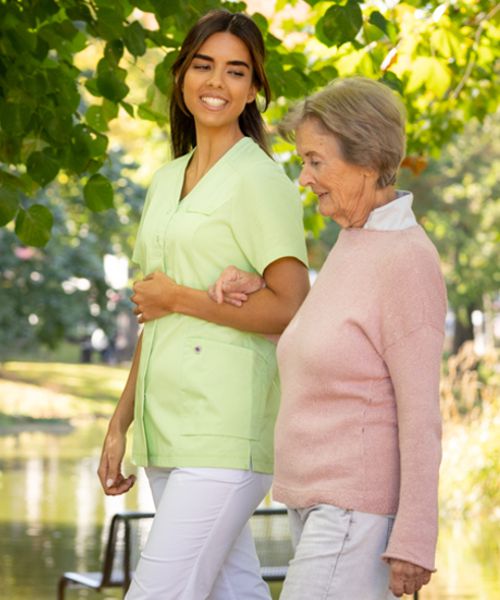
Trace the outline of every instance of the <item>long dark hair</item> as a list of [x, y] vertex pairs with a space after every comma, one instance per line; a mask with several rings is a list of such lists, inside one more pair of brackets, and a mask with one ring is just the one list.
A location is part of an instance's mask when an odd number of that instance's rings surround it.
[[[189, 31], [183, 43], [178, 56], [172, 67], [173, 83], [170, 105], [171, 142], [174, 156], [176, 158], [190, 151], [196, 144], [196, 135], [194, 119], [184, 103], [182, 88], [185, 74], [199, 48], [211, 35], [221, 32], [227, 32], [233, 34], [244, 42], [251, 56], [253, 69], [253, 83], [258, 91], [262, 90], [265, 98], [264, 111], [270, 102], [271, 95], [269, 83], [264, 69], [265, 47], [261, 32], [255, 23], [247, 16], [241, 13], [233, 13], [223, 9], [207, 12]], [[246, 104], [245, 108], [239, 118], [239, 124], [243, 134], [252, 138], [265, 152], [269, 154], [267, 138], [263, 119], [255, 100]]]

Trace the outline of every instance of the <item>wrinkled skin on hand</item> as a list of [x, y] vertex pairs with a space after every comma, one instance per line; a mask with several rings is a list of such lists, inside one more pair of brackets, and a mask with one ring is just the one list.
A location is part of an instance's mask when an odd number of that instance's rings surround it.
[[420, 590], [422, 586], [427, 584], [430, 580], [432, 574], [429, 570], [409, 562], [396, 559], [389, 559], [390, 571], [390, 583], [389, 588], [396, 597], [400, 597], [405, 594], [411, 595]]
[[220, 304], [224, 302], [239, 307], [248, 300], [249, 295], [265, 287], [265, 280], [257, 274], [243, 271], [233, 266], [228, 266], [221, 274], [215, 283], [208, 289], [208, 293], [211, 299]]

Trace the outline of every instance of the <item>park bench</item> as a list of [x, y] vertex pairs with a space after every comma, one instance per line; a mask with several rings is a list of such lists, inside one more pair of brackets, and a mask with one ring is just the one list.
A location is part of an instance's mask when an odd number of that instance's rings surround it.
[[[84, 587], [99, 591], [108, 588], [122, 588], [124, 596], [129, 587], [135, 566], [148, 532], [151, 520], [155, 514], [150, 512], [123, 511], [114, 515], [110, 523], [101, 570], [92, 572], [66, 572], [60, 577], [58, 587], [58, 600], [64, 600], [67, 588]], [[261, 565], [262, 578], [268, 582], [283, 581], [286, 574], [288, 562], [292, 555], [292, 549], [285, 508], [257, 508], [250, 521]]]
[[[122, 511], [114, 515], [110, 524], [101, 572], [66, 572], [61, 576], [58, 586], [58, 600], [64, 600], [66, 589], [70, 587], [84, 587], [99, 591], [108, 588], [122, 588], [124, 597], [130, 584], [140, 551], [149, 531], [148, 524], [155, 515], [151, 512]], [[285, 508], [281, 507], [262, 507], [255, 510], [250, 522], [261, 566], [261, 575], [266, 582], [281, 582], [285, 579], [289, 561], [294, 554], [291, 542]], [[413, 595], [413, 600], [418, 600], [418, 592]]]

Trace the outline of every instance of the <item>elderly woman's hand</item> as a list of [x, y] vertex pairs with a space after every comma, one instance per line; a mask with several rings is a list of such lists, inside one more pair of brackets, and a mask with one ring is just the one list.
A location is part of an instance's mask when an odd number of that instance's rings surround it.
[[396, 597], [400, 597], [404, 594], [413, 594], [418, 591], [421, 587], [429, 582], [431, 577], [431, 571], [409, 562], [396, 559], [389, 559], [390, 569], [390, 583], [389, 588]]
[[172, 312], [172, 307], [177, 286], [175, 282], [162, 272], [155, 272], [146, 276], [143, 280], [135, 282], [133, 286], [134, 293], [130, 299], [137, 305], [133, 312], [138, 316], [138, 322], [142, 323], [163, 317]]
[[240, 307], [248, 299], [248, 295], [257, 291], [265, 287], [265, 280], [257, 274], [246, 272], [233, 266], [228, 266], [221, 274], [217, 280], [208, 290], [208, 294], [210, 298], [219, 304], [225, 302], [232, 305]]

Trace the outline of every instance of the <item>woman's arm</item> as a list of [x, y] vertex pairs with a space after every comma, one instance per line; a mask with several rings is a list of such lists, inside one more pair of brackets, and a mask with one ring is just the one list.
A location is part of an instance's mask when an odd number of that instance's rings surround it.
[[134, 311], [138, 316], [139, 323], [145, 322], [159, 318], [173, 312], [180, 313], [245, 331], [267, 334], [279, 334], [284, 330], [303, 301], [309, 290], [308, 270], [303, 263], [293, 257], [284, 257], [269, 264], [263, 274], [266, 287], [252, 294], [242, 307], [232, 306], [226, 303], [220, 304], [213, 302], [205, 291], [178, 285], [163, 273], [157, 272], [134, 284], [134, 295], [130, 298], [138, 306]]
[[131, 475], [125, 478], [121, 472], [121, 465], [125, 452], [127, 431], [133, 420], [135, 391], [136, 387], [142, 341], [142, 333], [141, 331], [136, 347], [127, 381], [113, 415], [108, 426], [108, 430], [104, 442], [99, 466], [97, 471], [102, 487], [107, 495], [117, 495], [128, 491], [135, 482], [135, 476]]
[[258, 291], [266, 286], [264, 278], [256, 273], [249, 273], [231, 265], [224, 270], [213, 285], [211, 285], [207, 291], [210, 298], [214, 301], [220, 304], [226, 302], [235, 306], [241, 306], [247, 300], [249, 295]]

